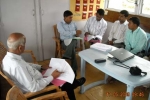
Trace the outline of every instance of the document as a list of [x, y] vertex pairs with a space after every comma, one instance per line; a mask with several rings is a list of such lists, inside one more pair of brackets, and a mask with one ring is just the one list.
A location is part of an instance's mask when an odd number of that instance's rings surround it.
[[[65, 39], [64, 42], [65, 45], [67, 46], [71, 43], [72, 39]], [[79, 40], [84, 38], [78, 37], [73, 37], [73, 39], [76, 39]]]
[[91, 48], [105, 52], [109, 52], [113, 50], [112, 49], [113, 47], [109, 45], [101, 43], [96, 43], [90, 46], [90, 48]]
[[74, 80], [75, 76], [75, 75], [71, 67], [64, 59], [56, 58], [51, 58], [49, 66], [51, 67], [49, 68], [44, 72], [43, 73], [43, 77], [50, 76], [48, 75], [52, 74], [53, 71], [57, 69], [59, 72], [63, 72], [62, 73], [58, 78], [53, 80], [54, 81], [50, 82], [57, 86], [61, 86], [66, 82], [67, 82], [72, 84]]
[[67, 46], [71, 43], [72, 39], [65, 39], [64, 42], [65, 45]]
[[72, 39], [76, 39], [79, 40], [84, 38], [79, 37], [75, 37]]

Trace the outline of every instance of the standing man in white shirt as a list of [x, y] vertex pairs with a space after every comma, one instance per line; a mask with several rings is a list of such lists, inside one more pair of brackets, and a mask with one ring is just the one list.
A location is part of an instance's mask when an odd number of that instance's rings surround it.
[[112, 45], [119, 48], [124, 48], [124, 39], [125, 33], [128, 28], [128, 23], [127, 18], [129, 14], [128, 11], [124, 10], [122, 10], [122, 12], [121, 10], [117, 21], [115, 21], [113, 25], [109, 34], [108, 40], [108, 44], [111, 45]]
[[[103, 9], [98, 9], [96, 15], [96, 16], [91, 17], [88, 19], [84, 28], [85, 34], [85, 39], [84, 37], [85, 42], [84, 40], [85, 48], [85, 49], [89, 48], [91, 44], [98, 42], [101, 42], [104, 34], [107, 28], [107, 22], [103, 19], [104, 15], [104, 13], [105, 13]], [[94, 36], [97, 38], [93, 38], [89, 40], [88, 38], [92, 36]]]
[[[23, 93], [30, 92], [34, 92], [39, 91], [46, 87], [46, 86], [50, 84], [51, 81], [59, 76], [62, 72], [58, 72], [56, 69], [52, 74], [45, 78], [43, 77], [40, 71], [41, 71], [41, 69], [47, 70], [45, 69], [49, 68], [49, 65], [42, 66], [37, 64], [32, 64], [28, 63], [22, 59], [21, 55], [24, 51], [25, 47], [26, 39], [24, 35], [20, 33], [12, 33], [9, 37], [7, 41], [8, 49], [9, 49], [7, 53], [2, 62], [2, 69], [6, 76], [7, 76], [11, 79], [12, 79], [15, 84], [21, 89]], [[84, 84], [85, 80], [81, 79], [76, 80], [75, 78], [73, 84], [67, 83], [69, 82], [64, 83], [62, 87], [60, 88], [64, 91], [66, 91], [70, 100], [76, 100], [74, 92], [74, 89], [79, 86]]]

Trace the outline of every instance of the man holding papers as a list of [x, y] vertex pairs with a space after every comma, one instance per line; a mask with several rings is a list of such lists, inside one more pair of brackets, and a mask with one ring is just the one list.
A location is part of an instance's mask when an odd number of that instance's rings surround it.
[[91, 17], [88, 19], [84, 28], [85, 34], [85, 39], [84, 37], [85, 43], [84, 41], [85, 47], [86, 49], [90, 47], [90, 45], [97, 42], [101, 42], [102, 40], [102, 38], [107, 28], [107, 23], [103, 18], [104, 14], [104, 10], [102, 9], [98, 9], [96, 15], [97, 16]]
[[[41, 72], [40, 73], [41, 69], [45, 69], [45, 70], [49, 68], [52, 69], [47, 65], [48, 66], [43, 66], [35, 64], [30, 64], [26, 62], [22, 59], [21, 55], [24, 51], [25, 47], [26, 39], [24, 35], [20, 33], [12, 33], [9, 37], [7, 41], [8, 49], [8, 51], [2, 62], [2, 69], [6, 76], [8, 76], [15, 84], [16, 85], [21, 89], [23, 93], [30, 92], [34, 92], [39, 91], [46, 87], [48, 85], [54, 80], [58, 78], [57, 77], [61, 76], [62, 73], [65, 73], [65, 71], [62, 71], [58, 69], [55, 70], [51, 73], [45, 77], [44, 78]], [[66, 91], [70, 100], [76, 100], [74, 93], [74, 89], [79, 86], [84, 84], [85, 80], [81, 79], [82, 80], [77, 80], [73, 78], [72, 81], [65, 80], [63, 84], [61, 84], [61, 89], [64, 91]], [[73, 71], [72, 73], [74, 74]]]
[[76, 75], [77, 65], [77, 64], [75, 52], [75, 48], [77, 44], [77, 40], [72, 38], [77, 37], [79, 37], [81, 33], [81, 31], [76, 29], [78, 28], [77, 27], [75, 23], [73, 22], [72, 21], [73, 13], [71, 11], [67, 10], [64, 13], [64, 20], [58, 23], [57, 26], [58, 31], [60, 34], [61, 44], [62, 48], [66, 51], [65, 52], [63, 56], [64, 59], [71, 59], [71, 66], [73, 70], [75, 73]]

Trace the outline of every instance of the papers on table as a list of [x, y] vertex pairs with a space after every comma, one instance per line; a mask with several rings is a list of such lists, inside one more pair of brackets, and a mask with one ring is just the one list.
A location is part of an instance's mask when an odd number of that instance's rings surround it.
[[52, 83], [55, 85], [59, 85], [57, 84], [62, 85], [63, 85], [64, 82], [67, 82], [72, 84], [75, 76], [73, 71], [70, 65], [63, 59], [55, 58], [51, 58], [49, 66], [52, 68], [47, 69], [45, 73], [44, 72], [43, 77], [51, 75], [53, 71], [57, 69], [59, 72], [63, 72], [62, 73], [58, 78], [53, 80]]
[[90, 48], [93, 48], [99, 50], [99, 51], [108, 52], [112, 51], [112, 46], [105, 44], [100, 43], [96, 43], [90, 46]]

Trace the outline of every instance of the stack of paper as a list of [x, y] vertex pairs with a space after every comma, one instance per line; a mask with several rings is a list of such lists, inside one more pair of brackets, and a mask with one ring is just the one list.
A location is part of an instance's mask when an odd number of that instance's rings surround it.
[[110, 45], [100, 43], [96, 43], [92, 45], [89, 47], [92, 48], [105, 52], [109, 52], [112, 51], [112, 46]]
[[53, 80], [51, 83], [53, 83], [53, 84], [58, 86], [59, 84], [59, 86], [63, 85], [64, 82], [68, 82], [72, 84], [74, 79], [75, 75], [70, 65], [63, 59], [55, 58], [51, 58], [49, 66], [50, 66], [50, 68], [46, 70], [43, 74], [43, 78], [44, 77], [51, 75], [53, 71], [57, 69], [59, 72], [63, 72], [62, 73], [58, 78]]

